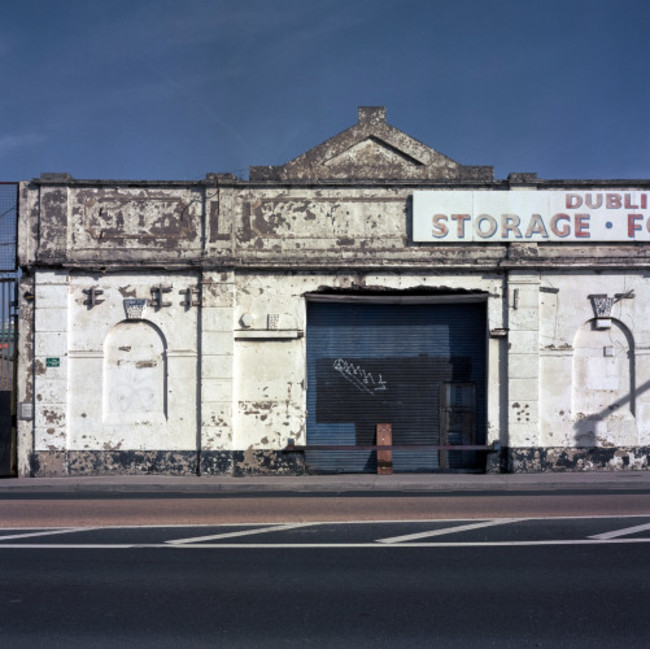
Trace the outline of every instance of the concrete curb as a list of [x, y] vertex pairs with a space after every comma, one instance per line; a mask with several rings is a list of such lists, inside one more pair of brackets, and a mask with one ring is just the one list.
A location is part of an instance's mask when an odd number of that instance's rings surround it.
[[362, 492], [374, 494], [404, 492], [430, 493], [461, 492], [580, 491], [650, 491], [650, 471], [626, 472], [554, 473], [481, 475], [469, 474], [428, 474], [380, 476], [372, 475], [278, 476], [233, 477], [225, 476], [116, 476], [57, 478], [8, 478], [0, 480], [0, 499], [6, 494], [126, 493], [155, 493], [159, 494], [192, 493], [200, 494], [249, 493], [271, 494], [330, 493]]

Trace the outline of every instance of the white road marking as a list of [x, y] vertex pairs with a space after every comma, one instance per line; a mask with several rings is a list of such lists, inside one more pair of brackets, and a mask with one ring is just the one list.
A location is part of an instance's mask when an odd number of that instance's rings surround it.
[[142, 544], [90, 544], [30, 544], [26, 543], [22, 544], [1, 543], [0, 546], [0, 551], [6, 549], [27, 549], [50, 550], [66, 550], [70, 549], [74, 550], [97, 549], [130, 549], [143, 548], [170, 547], [170, 546], [151, 544], [152, 545]]
[[435, 536], [441, 536], [449, 534], [474, 530], [492, 526], [505, 524], [517, 521], [522, 521], [527, 519], [491, 519], [491, 520], [433, 530], [416, 533], [400, 536], [381, 539], [376, 540], [378, 543], [389, 544], [394, 544], [412, 541]]
[[[92, 527], [40, 528], [17, 527], [0, 529], [0, 549], [73, 549], [119, 549], [191, 548], [196, 549], [320, 549], [385, 548], [453, 548], [508, 547], [572, 546], [650, 543], [650, 537], [619, 538], [650, 529], [650, 522], [589, 537], [570, 539], [514, 541], [455, 542], [441, 541], [426, 542], [419, 539], [478, 529], [485, 527], [519, 521], [534, 521], [563, 520], [569, 523], [579, 520], [617, 520], [632, 519], [648, 521], [648, 516], [634, 515], [606, 515], [567, 517], [563, 516], [518, 518], [466, 519], [442, 519], [402, 521], [329, 521], [293, 523], [231, 523], [188, 525], [127, 525]], [[200, 542], [233, 538], [275, 531], [285, 531], [300, 527], [313, 527], [335, 525], [383, 525], [398, 524], [458, 524], [442, 529], [388, 538], [377, 541], [354, 543], [227, 543]], [[42, 543], [16, 543], [6, 542], [16, 539], [68, 534], [78, 532], [108, 530], [169, 529], [173, 528], [198, 529], [206, 527], [225, 529], [250, 525], [250, 529], [156, 543]]]
[[591, 536], [588, 538], [598, 540], [607, 540], [640, 532], [645, 531], [650, 529], [650, 522], [645, 524], [616, 530], [609, 532]]
[[386, 544], [382, 543], [323, 543], [299, 544], [295, 543], [263, 544], [213, 544], [191, 545], [178, 545], [172, 547], [179, 548], [236, 549], [343, 549], [364, 548], [368, 549], [397, 548], [409, 549], [420, 548], [465, 548], [488, 547], [527, 547], [544, 546], [601, 545], [643, 543], [650, 543], [650, 539], [640, 538], [629, 539], [623, 538], [610, 541], [603, 541], [587, 539], [565, 540], [518, 541], [470, 542], [430, 542]]
[[10, 535], [0, 536], [0, 541], [45, 536], [64, 534], [102, 529], [103, 528], [89, 527], [77, 527], [73, 528], [51, 529], [46, 531], [23, 533]]
[[[152, 524], [139, 525], [127, 524], [112, 525], [110, 524], [99, 527], [92, 527], [64, 528], [81, 530], [98, 529], [114, 530], [119, 529], [208, 528], [220, 527], [219, 528], [250, 526], [255, 527], [265, 527], [280, 524], [276, 521], [258, 522], [239, 521], [241, 522], [198, 523]], [[419, 519], [394, 519], [344, 520], [315, 520], [301, 523], [301, 525], [356, 525], [415, 524], [465, 522], [473, 520], [482, 521], [486, 519], [467, 517], [459, 518]], [[627, 514], [619, 515], [605, 514], [601, 515], [576, 515], [540, 516], [531, 516], [523, 518], [505, 518], [494, 517], [489, 520], [528, 521], [546, 521], [550, 520], [559, 521], [592, 520], [647, 519], [648, 515], [638, 514]], [[48, 526], [10, 526], [4, 527], [0, 526], [0, 532], [6, 531], [30, 529], [35, 530], [57, 530], [63, 528]]]
[[299, 523], [297, 524], [285, 524], [268, 527], [232, 532], [197, 537], [172, 540], [165, 542], [171, 545], [182, 545], [222, 539], [240, 537], [279, 531], [284, 531], [308, 525], [310, 523]]
[[650, 538], [620, 538], [611, 540], [584, 539], [568, 540], [475, 542], [438, 542], [400, 543], [390, 544], [373, 542], [369, 543], [309, 543], [245, 544], [241, 543], [199, 544], [172, 544], [166, 543], [136, 544], [15, 544], [0, 544], [0, 551], [4, 549], [30, 549], [51, 550], [80, 549], [84, 550], [97, 549], [160, 549], [225, 550], [296, 549], [353, 549], [357, 548], [376, 549], [459, 548], [500, 547], [574, 546], [650, 543]]

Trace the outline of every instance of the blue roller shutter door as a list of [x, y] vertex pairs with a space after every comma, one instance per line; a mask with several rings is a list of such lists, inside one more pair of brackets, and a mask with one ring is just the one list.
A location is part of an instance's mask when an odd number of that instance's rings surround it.
[[[371, 445], [375, 443], [376, 423], [391, 423], [393, 431], [393, 444], [440, 444], [440, 405], [441, 384], [450, 382], [471, 383], [476, 385], [476, 444], [484, 444], [486, 436], [486, 357], [485, 303], [427, 304], [393, 304], [326, 302], [309, 302], [307, 328], [307, 445]], [[307, 451], [306, 458], [308, 469], [315, 472], [376, 472], [376, 454], [373, 450], [348, 451]], [[436, 450], [402, 450], [393, 452], [394, 472], [429, 472], [439, 470], [440, 453]], [[479, 453], [449, 453], [448, 468], [481, 469], [482, 457]]]

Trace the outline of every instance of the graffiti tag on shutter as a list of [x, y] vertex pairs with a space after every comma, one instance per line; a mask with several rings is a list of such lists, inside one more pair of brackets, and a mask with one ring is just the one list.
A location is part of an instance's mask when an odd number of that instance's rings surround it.
[[381, 374], [378, 374], [377, 379], [372, 373], [365, 370], [359, 365], [337, 358], [333, 364], [333, 368], [358, 389], [374, 396], [375, 392], [387, 390], [387, 384], [383, 379]]

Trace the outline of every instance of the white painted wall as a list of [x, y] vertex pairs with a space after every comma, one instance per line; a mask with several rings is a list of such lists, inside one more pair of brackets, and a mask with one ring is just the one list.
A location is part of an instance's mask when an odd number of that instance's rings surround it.
[[[54, 434], [61, 446], [73, 450], [191, 450], [197, 447], [197, 308], [184, 308], [179, 291], [198, 283], [194, 274], [108, 274], [97, 277], [69, 275], [65, 284], [52, 285], [45, 282], [50, 276], [40, 273], [36, 278], [37, 294], [61, 305], [49, 320], [47, 309], [37, 308], [41, 319], [36, 324], [36, 337], [44, 354], [53, 355], [55, 350], [47, 347], [52, 335], [46, 328], [67, 329], [62, 334], [63, 345], [57, 351], [62, 356], [61, 367], [55, 371], [47, 368], [37, 382], [36, 400], [57, 393], [65, 418]], [[127, 319], [123, 300], [135, 297], [151, 300], [151, 287], [163, 284], [173, 288], [162, 297], [171, 306], [159, 308], [149, 305], [145, 306], [141, 319]], [[86, 290], [93, 286], [102, 291], [96, 306], [89, 308]], [[37, 419], [43, 410], [38, 404]]]
[[[555, 292], [539, 292], [540, 353], [540, 423], [538, 446], [646, 446], [650, 441], [650, 389], [650, 370], [648, 359], [650, 348], [650, 332], [644, 324], [650, 305], [648, 301], [648, 280], [640, 273], [551, 273], [542, 276], [540, 285]], [[617, 295], [630, 294], [631, 290], [634, 297], [617, 300], [611, 309], [611, 320], [605, 319], [604, 328], [594, 328], [594, 312], [589, 294]]]

